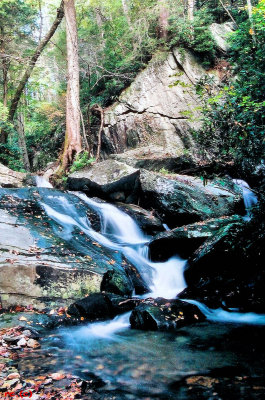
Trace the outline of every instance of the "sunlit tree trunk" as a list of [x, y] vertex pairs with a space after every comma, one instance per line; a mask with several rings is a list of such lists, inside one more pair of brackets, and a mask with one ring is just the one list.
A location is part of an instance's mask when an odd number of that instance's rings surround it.
[[124, 13], [125, 16], [128, 22], [129, 26], [131, 26], [131, 23], [129, 11], [128, 0], [122, 0], [122, 5]]
[[62, 173], [73, 161], [75, 156], [82, 150], [82, 146], [80, 130], [80, 109], [79, 94], [80, 90], [79, 81], [79, 70], [78, 47], [77, 25], [76, 20], [75, 0], [64, 0], [64, 7], [66, 23], [67, 56], [67, 78], [68, 82], [67, 86], [66, 109], [66, 129], [64, 150], [62, 154], [60, 172]]
[[165, 39], [166, 41], [168, 34], [168, 26], [169, 14], [169, 10], [168, 8], [165, 0], [158, 0], [159, 8], [159, 35], [158, 35], [160, 39]]
[[256, 43], [256, 39], [254, 26], [253, 17], [253, 13], [251, 0], [247, 0], [247, 5], [249, 18], [251, 26], [251, 30], [250, 33], [252, 34], [253, 42], [255, 45]]
[[188, 5], [187, 3], [188, 9], [188, 19], [189, 21], [193, 21], [194, 19], [194, 0], [188, 0]]

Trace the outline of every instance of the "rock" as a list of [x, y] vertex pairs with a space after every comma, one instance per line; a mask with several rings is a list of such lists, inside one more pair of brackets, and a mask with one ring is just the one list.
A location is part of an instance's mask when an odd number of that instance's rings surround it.
[[205, 317], [196, 306], [190, 304], [179, 300], [167, 300], [160, 298], [151, 301], [147, 300], [133, 310], [130, 319], [131, 326], [133, 329], [150, 330], [158, 330], [162, 331], [171, 330], [177, 330], [184, 326], [205, 320]]
[[234, 23], [232, 22], [226, 22], [222, 24], [219, 24], [215, 23], [211, 24], [209, 28], [213, 38], [217, 46], [221, 51], [226, 52], [228, 51], [230, 47], [228, 42], [229, 36], [235, 29]]
[[124, 297], [113, 294], [105, 293], [96, 293], [82, 299], [70, 305], [68, 309], [68, 313], [74, 317], [79, 318], [83, 318], [89, 321], [99, 320], [110, 319], [119, 314], [127, 312], [131, 310], [138, 304], [139, 304], [139, 300], [135, 299], [128, 299]]
[[126, 274], [123, 270], [118, 271], [113, 269], [108, 271], [104, 274], [103, 279], [101, 285], [101, 291], [109, 292], [112, 293], [124, 296], [131, 296], [134, 288], [132, 283], [128, 278]]
[[157, 234], [149, 243], [150, 256], [153, 261], [164, 261], [177, 254], [184, 259], [188, 258], [205, 240], [211, 237], [220, 229], [225, 226], [234, 222], [238, 222], [242, 221], [242, 217], [236, 215], [229, 217], [224, 217], [207, 220], [184, 226]]
[[172, 174], [168, 176], [144, 170], [142, 170], [140, 176], [141, 189], [142, 193], [141, 198], [141, 204], [146, 208], [156, 208], [165, 221], [170, 227], [179, 226], [185, 224], [208, 219], [221, 217], [225, 215], [235, 214], [241, 211], [244, 213], [242, 191], [235, 185], [229, 181], [221, 180], [216, 179], [212, 181], [208, 181], [206, 186], [201, 179], [194, 177], [183, 175]]
[[141, 168], [153, 171], [159, 172], [160, 170], [164, 170], [176, 172], [196, 167], [196, 163], [194, 159], [191, 154], [184, 154], [179, 156], [169, 153], [165, 152], [164, 148], [159, 146], [155, 146], [151, 144], [147, 145], [149, 146], [139, 147], [135, 149], [128, 150], [123, 153], [115, 154], [110, 155], [110, 157], [120, 162], [126, 163], [132, 167], [137, 169]]
[[9, 374], [6, 379], [8, 380], [19, 379], [20, 378], [20, 374], [16, 372]]
[[27, 342], [25, 338], [21, 338], [17, 343], [17, 346], [23, 347], [27, 345]]
[[258, 218], [247, 223], [234, 223], [220, 229], [215, 235], [204, 242], [189, 259], [187, 268], [185, 272], [185, 278], [188, 286], [183, 293], [178, 295], [182, 298], [187, 298], [201, 301], [211, 308], [215, 308], [222, 307], [226, 309], [235, 308], [245, 312], [265, 312], [264, 288], [265, 282], [264, 260], [265, 254], [265, 222]]
[[149, 148], [149, 158], [159, 159], [161, 153], [165, 157], [176, 159], [182, 156], [196, 148], [193, 138], [190, 132], [190, 128], [197, 129], [200, 125], [199, 121], [201, 100], [196, 94], [195, 86], [197, 81], [202, 77], [209, 74], [201, 65], [199, 61], [189, 50], [174, 48], [161, 61], [161, 52], [153, 57], [146, 69], [140, 72], [130, 87], [124, 90], [115, 104], [104, 111], [104, 132], [102, 149], [112, 153], [121, 153], [126, 150], [141, 147]]
[[154, 212], [151, 212], [144, 209], [137, 205], [131, 204], [129, 204], [117, 203], [116, 206], [123, 211], [132, 217], [137, 223], [140, 228], [147, 234], [154, 234], [154, 232], [164, 231], [164, 227], [162, 222], [159, 218], [154, 215]]
[[134, 198], [134, 192], [136, 197], [139, 183], [139, 170], [133, 168], [125, 164], [110, 159], [99, 163], [98, 163], [93, 166], [71, 174], [68, 176], [67, 185], [70, 190], [82, 190], [90, 196], [98, 196], [107, 199], [119, 201], [125, 201], [129, 198], [130, 199]]
[[23, 186], [23, 181], [25, 178], [27, 174], [26, 173], [16, 172], [1, 164], [0, 165], [0, 187], [13, 188], [18, 188]]
[[65, 378], [65, 374], [61, 373], [54, 373], [49, 376], [54, 380], [59, 381], [57, 380], [61, 380]]
[[123, 267], [124, 269], [131, 282], [134, 288], [136, 296], [137, 295], [142, 295], [150, 292], [150, 289], [147, 284], [141, 276], [136, 268], [130, 264], [126, 263], [126, 265], [124, 262]]
[[34, 348], [39, 348], [40, 346], [39, 342], [38, 342], [34, 339], [29, 339], [27, 342], [27, 347]]
[[17, 305], [26, 306], [33, 304], [35, 309], [54, 308], [61, 306], [67, 306], [77, 299], [83, 298], [87, 294], [99, 292], [104, 274], [115, 267], [121, 268], [124, 261], [123, 255], [118, 251], [108, 250], [86, 235], [78, 224], [78, 219], [71, 225], [62, 225], [47, 216], [43, 208], [43, 204], [58, 213], [73, 213], [72, 218], [81, 218], [84, 222], [88, 218], [94, 220], [99, 219], [98, 215], [81, 200], [74, 195], [47, 188], [8, 189], [0, 188], [0, 235], [1, 291], [1, 299], [2, 307], [6, 308]]

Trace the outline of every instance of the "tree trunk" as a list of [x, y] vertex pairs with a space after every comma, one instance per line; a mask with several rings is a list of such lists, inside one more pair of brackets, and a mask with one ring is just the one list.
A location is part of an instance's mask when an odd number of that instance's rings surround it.
[[63, 18], [64, 14], [63, 5], [63, 0], [60, 6], [57, 11], [57, 15], [55, 20], [49, 31], [45, 36], [41, 42], [40, 42], [31, 58], [29, 65], [26, 70], [16, 90], [10, 106], [9, 113], [9, 121], [13, 121], [15, 113], [17, 109], [21, 96], [28, 81], [37, 61], [41, 54], [44, 49], [54, 34], [57, 28], [61, 22]]
[[247, 0], [247, 4], [248, 12], [251, 28], [251, 32], [253, 40], [253, 43], [256, 44], [256, 38], [253, 19], [253, 14], [251, 0]]
[[18, 121], [17, 119], [18, 125], [18, 136], [19, 146], [21, 150], [23, 158], [23, 161], [24, 167], [26, 171], [30, 171], [30, 166], [28, 154], [25, 137], [24, 124], [24, 116], [22, 112], [19, 112], [18, 115]]
[[66, 129], [64, 150], [62, 155], [59, 175], [64, 172], [73, 161], [75, 156], [82, 150], [82, 144], [80, 130], [80, 110], [79, 93], [80, 89], [79, 84], [79, 70], [78, 47], [77, 25], [76, 21], [75, 0], [64, 0], [64, 7], [66, 22], [67, 57], [68, 73], [67, 80], [68, 78], [66, 104]]
[[8, 60], [5, 49], [5, 41], [4, 36], [5, 38], [5, 33], [3, 28], [1, 25], [0, 30], [1, 34], [0, 45], [0, 56], [2, 65], [3, 85], [3, 104], [6, 108], [7, 104], [8, 84], [8, 71], [10, 62]]
[[194, 0], [188, 0], [188, 19], [189, 21], [193, 21], [194, 19]]
[[160, 7], [159, 12], [159, 31], [158, 35], [160, 39], [162, 39], [166, 40], [168, 35], [168, 27], [169, 11], [165, 2], [165, 0], [158, 0], [159, 6]]

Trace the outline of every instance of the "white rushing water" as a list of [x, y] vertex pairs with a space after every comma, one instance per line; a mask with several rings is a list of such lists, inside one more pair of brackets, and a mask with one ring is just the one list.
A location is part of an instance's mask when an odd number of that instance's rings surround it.
[[52, 184], [46, 180], [43, 176], [37, 176], [36, 174], [35, 178], [37, 187], [49, 188], [53, 188]]
[[[45, 196], [41, 203], [47, 214], [62, 227], [60, 234], [64, 239], [69, 240], [72, 238], [72, 232], [74, 227], [78, 227], [89, 237], [110, 249], [121, 251], [125, 256], [137, 269], [150, 288], [150, 292], [148, 296], [153, 298], [162, 297], [169, 299], [175, 298], [186, 286], [184, 275], [184, 269], [186, 262], [177, 256], [175, 256], [164, 262], [151, 262], [148, 256], [148, 245], [150, 238], [144, 234], [134, 220], [128, 215], [113, 205], [103, 202], [97, 202], [87, 197], [84, 193], [71, 193], [76, 196], [85, 203], [100, 216], [101, 224], [101, 232], [97, 232], [92, 228], [90, 223], [86, 216], [80, 214], [74, 203], [70, 203], [64, 195], [56, 194], [47, 195], [45, 200]], [[229, 312], [222, 309], [212, 310], [208, 308], [203, 304], [192, 300], [187, 301], [196, 305], [210, 321], [245, 323], [254, 324], [265, 324], [265, 316], [252, 313]], [[112, 338], [114, 333], [129, 327], [129, 313], [118, 317], [111, 321], [90, 324], [86, 327], [81, 329], [92, 337], [105, 338]], [[257, 202], [252, 196], [252, 191], [245, 191], [247, 204], [246, 209], [249, 210]]]
[[249, 185], [244, 180], [238, 179], [233, 179], [233, 182], [242, 188], [244, 203], [246, 211], [246, 216], [243, 218], [246, 220], [250, 220], [253, 207], [257, 204], [258, 200], [257, 197], [251, 189]]
[[261, 314], [252, 313], [252, 312], [245, 313], [241, 313], [233, 310], [229, 311], [224, 310], [221, 308], [215, 309], [211, 309], [202, 303], [194, 300], [181, 299], [184, 301], [196, 305], [205, 316], [208, 320], [216, 322], [235, 323], [239, 323], [259, 325], [265, 325], [265, 315]]

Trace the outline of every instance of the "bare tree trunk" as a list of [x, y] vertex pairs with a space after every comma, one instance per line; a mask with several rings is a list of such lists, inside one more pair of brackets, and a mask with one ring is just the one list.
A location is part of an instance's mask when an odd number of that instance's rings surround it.
[[188, 0], [188, 19], [189, 21], [193, 21], [194, 19], [194, 0]]
[[80, 92], [79, 77], [78, 41], [75, 4], [75, 0], [64, 0], [64, 7], [66, 22], [67, 57], [68, 71], [68, 79], [66, 103], [66, 129], [64, 150], [62, 155], [61, 162], [60, 172], [59, 174], [66, 170], [69, 165], [73, 162], [74, 158], [82, 149], [82, 144], [80, 130], [80, 105], [79, 96]]
[[235, 20], [232, 15], [228, 9], [225, 5], [223, 1], [224, 0], [219, 0], [219, 1], [223, 7], [226, 12], [234, 23], [237, 28], [238, 26]]
[[97, 111], [100, 113], [101, 123], [100, 121], [100, 126], [98, 134], [98, 141], [96, 157], [96, 162], [98, 162], [100, 157], [101, 148], [102, 138], [102, 134], [104, 122], [104, 111], [102, 107], [98, 104], [96, 104], [92, 107], [91, 111]]
[[159, 38], [164, 39], [166, 40], [168, 35], [168, 27], [169, 11], [166, 5], [165, 0], [158, 0], [159, 6], [160, 7], [159, 14], [159, 30], [158, 34]]
[[23, 112], [19, 112], [18, 115], [18, 121], [17, 119], [18, 125], [18, 136], [19, 146], [21, 150], [23, 158], [23, 161], [24, 167], [26, 171], [30, 171], [30, 166], [28, 154], [25, 137], [24, 124], [24, 117]]
[[8, 86], [8, 74], [9, 64], [10, 64], [5, 53], [5, 49], [4, 30], [2, 26], [0, 28], [1, 35], [0, 42], [0, 56], [2, 64], [3, 85], [3, 104], [6, 108], [7, 104]]
[[16, 110], [17, 110], [18, 104], [25, 87], [39, 57], [58, 27], [62, 20], [64, 15], [63, 4], [63, 0], [60, 6], [57, 11], [57, 16], [50, 29], [41, 42], [40, 42], [31, 58], [29, 65], [26, 70], [16, 90], [10, 106], [9, 113], [9, 121], [13, 121]]
[[253, 43], [256, 44], [256, 38], [254, 25], [253, 18], [253, 14], [251, 0], [247, 0], [247, 5], [249, 18], [251, 26], [252, 33]]

